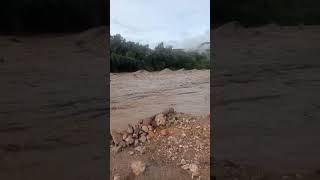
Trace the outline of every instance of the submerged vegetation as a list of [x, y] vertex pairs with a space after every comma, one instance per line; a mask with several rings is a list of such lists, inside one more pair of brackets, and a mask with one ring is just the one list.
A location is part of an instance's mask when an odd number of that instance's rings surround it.
[[186, 51], [175, 49], [171, 46], [167, 46], [165, 47], [163, 43], [159, 43], [154, 49], [149, 48], [149, 46], [125, 40], [121, 35], [117, 34], [117, 35], [110, 36], [110, 58], [111, 72], [131, 72], [136, 71], [142, 69], [149, 71], [157, 71], [162, 70], [166, 68], [173, 70], [182, 69], [209, 69], [210, 59], [210, 52], [208, 48], [205, 52], [194, 51]]

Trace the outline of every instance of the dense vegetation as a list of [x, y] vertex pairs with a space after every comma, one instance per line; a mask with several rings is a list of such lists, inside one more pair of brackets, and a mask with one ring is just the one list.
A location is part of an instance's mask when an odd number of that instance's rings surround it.
[[309, 24], [320, 24], [320, 13], [319, 9], [320, 5], [320, 0], [235, 0], [216, 0], [212, 2], [212, 8], [213, 16], [212, 21], [214, 26], [218, 26], [230, 21], [238, 21], [245, 26], [256, 26], [263, 25], [269, 23], [276, 23], [282, 25], [286, 25]]
[[150, 71], [157, 71], [162, 70], [166, 68], [173, 70], [182, 69], [205, 69], [209, 68], [209, 64], [210, 60], [209, 55], [209, 50], [203, 52], [175, 50], [172, 46], [165, 47], [163, 43], [159, 43], [154, 49], [149, 48], [148, 45], [141, 45], [141, 44], [125, 40], [122, 36], [118, 34], [110, 37], [111, 72], [131, 72], [136, 71], [142, 69]]
[[1, 0], [0, 9], [0, 33], [24, 33], [61, 32], [79, 32], [89, 28], [108, 24], [108, 1], [104, 0]]

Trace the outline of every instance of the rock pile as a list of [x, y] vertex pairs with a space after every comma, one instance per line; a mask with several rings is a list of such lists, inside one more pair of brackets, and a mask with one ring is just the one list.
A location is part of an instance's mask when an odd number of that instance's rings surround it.
[[[118, 132], [114, 130], [111, 130], [112, 144], [111, 150], [118, 152], [121, 151], [122, 148], [133, 145], [138, 146], [139, 144], [143, 144], [150, 140], [154, 138], [157, 128], [162, 127], [169, 126], [173, 121], [172, 116], [175, 112], [173, 108], [169, 108], [169, 109], [163, 112], [149, 118], [142, 120], [141, 120], [136, 124], [133, 126], [129, 123], [126, 130], [121, 132]], [[161, 131], [161, 134], [166, 133]]]
[[[135, 176], [141, 175], [145, 170], [145, 164], [141, 163], [136, 163], [137, 159], [142, 162], [145, 161], [151, 164], [151, 168], [160, 164], [167, 166], [174, 166], [183, 169], [186, 173], [190, 174], [192, 179], [206, 179], [208, 176], [210, 160], [209, 161], [210, 147], [210, 115], [198, 116], [193, 116], [189, 114], [179, 113], [175, 112], [172, 108], [164, 112], [157, 114], [150, 118], [142, 120], [133, 125], [129, 125], [125, 130], [120, 132], [114, 131], [111, 132], [112, 140], [112, 150], [118, 152], [122, 150], [127, 153], [119, 153], [119, 157], [126, 157], [135, 161], [131, 163], [131, 170]], [[129, 147], [126, 149], [122, 149], [125, 147]], [[155, 165], [154, 162], [158, 162]]]

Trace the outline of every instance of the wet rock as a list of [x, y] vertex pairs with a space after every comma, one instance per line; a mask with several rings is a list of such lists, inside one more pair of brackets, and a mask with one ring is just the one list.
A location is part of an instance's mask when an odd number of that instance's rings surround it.
[[163, 113], [161, 113], [155, 116], [155, 122], [157, 126], [162, 126], [166, 124], [166, 119]]
[[113, 179], [114, 180], [120, 180], [122, 178], [118, 175], [115, 175]]
[[132, 134], [134, 132], [134, 128], [129, 124], [128, 123], [127, 133]]
[[144, 125], [143, 127], [142, 125], [142, 129], [144, 132], [148, 132], [149, 130], [148, 126]]
[[128, 146], [129, 145], [130, 145], [134, 143], [134, 140], [130, 134], [125, 140]]
[[114, 130], [111, 130], [111, 136], [113, 141], [117, 146], [123, 139], [123, 138], [122, 134]]
[[143, 134], [142, 134], [139, 139], [140, 142], [145, 143], [147, 139], [145, 135]]
[[135, 176], [139, 176], [140, 174], [144, 173], [144, 172], [146, 168], [146, 164], [144, 162], [140, 161], [133, 161], [131, 164], [131, 168], [133, 173]]

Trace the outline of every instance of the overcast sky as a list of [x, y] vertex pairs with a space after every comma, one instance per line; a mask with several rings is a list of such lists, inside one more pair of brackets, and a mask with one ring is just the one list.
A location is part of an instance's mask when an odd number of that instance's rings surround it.
[[111, 0], [110, 5], [110, 25], [111, 35], [120, 34], [126, 39], [144, 44], [148, 44], [152, 48], [157, 44], [162, 41], [167, 45], [171, 45], [175, 48], [191, 48], [197, 46], [201, 43], [210, 39], [210, 0]]

